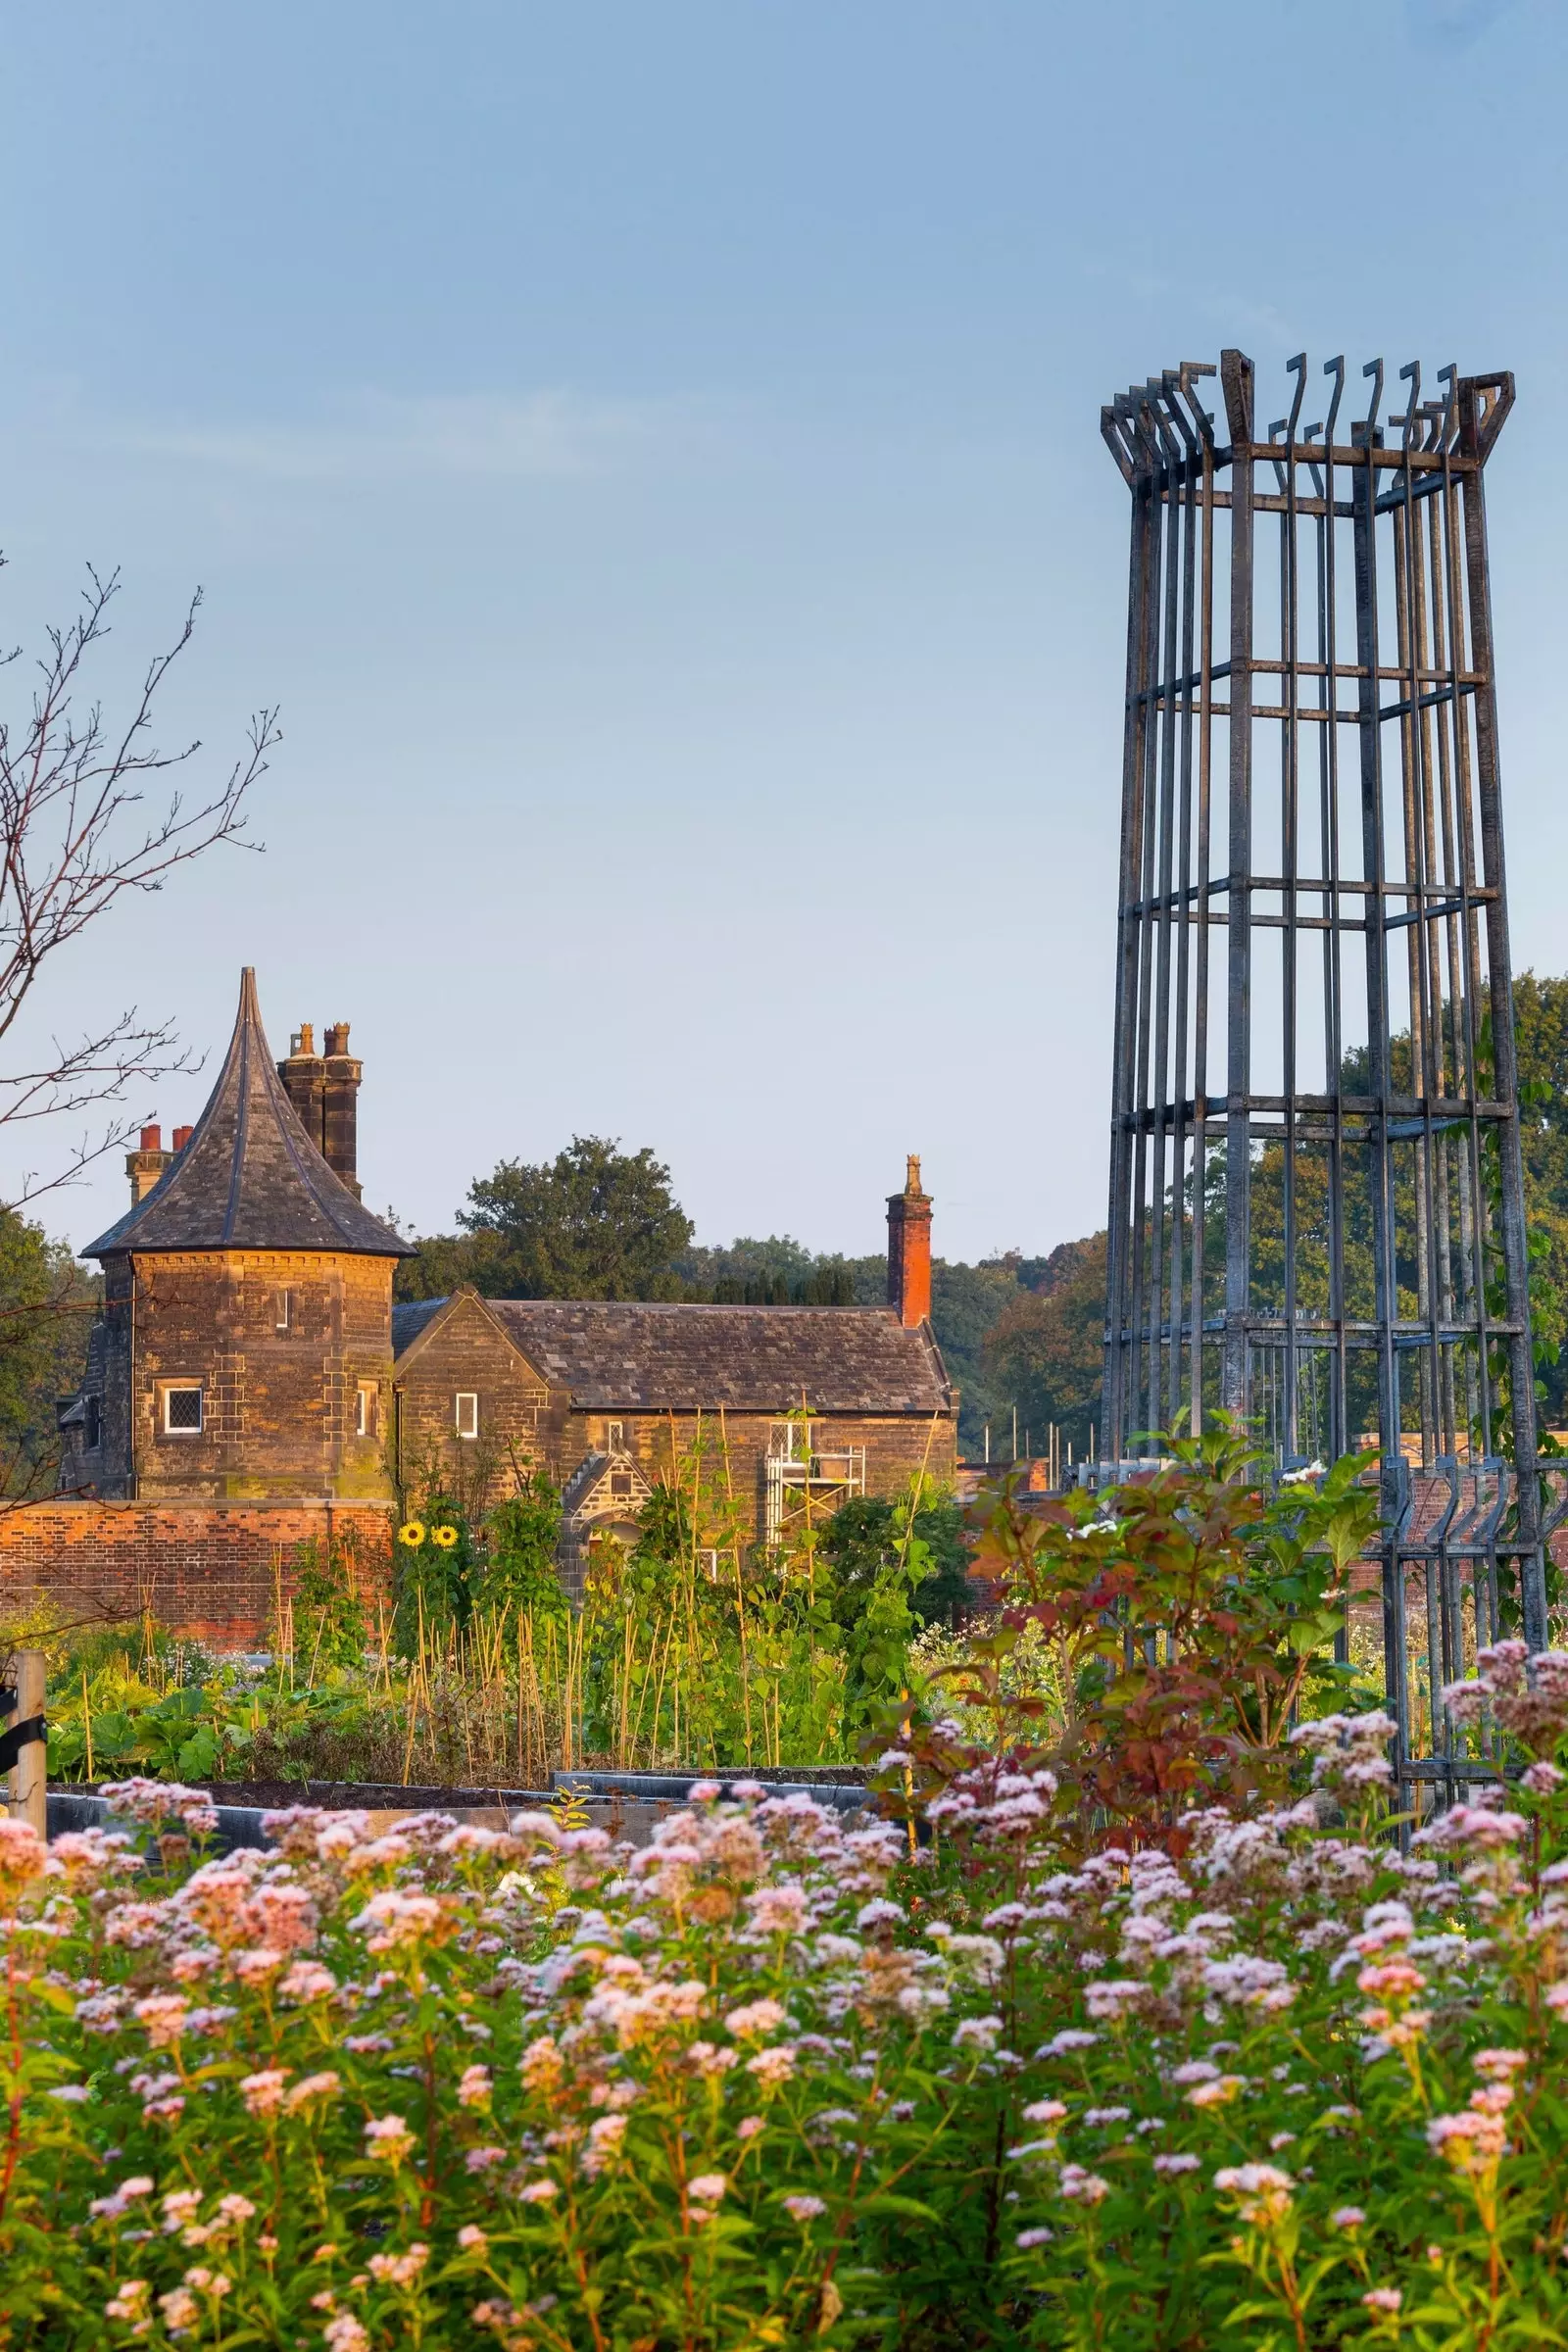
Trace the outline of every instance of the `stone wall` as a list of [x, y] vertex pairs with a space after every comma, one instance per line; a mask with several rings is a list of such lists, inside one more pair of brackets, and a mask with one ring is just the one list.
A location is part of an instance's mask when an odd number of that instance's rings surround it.
[[[572, 1454], [566, 1429], [571, 1404], [566, 1391], [550, 1389], [517, 1352], [477, 1298], [461, 1296], [395, 1377], [395, 1457], [401, 1484], [416, 1493], [433, 1478], [469, 1511], [514, 1491], [516, 1472], [542, 1466], [561, 1484], [581, 1457], [582, 1447]], [[459, 1436], [456, 1403], [459, 1395], [477, 1397], [475, 1438]]]
[[108, 1622], [132, 1620], [147, 1610], [168, 1629], [224, 1651], [264, 1646], [278, 1593], [292, 1591], [296, 1553], [303, 1543], [350, 1540], [373, 1592], [390, 1590], [394, 1506], [305, 1499], [285, 1504], [216, 1504], [197, 1501], [119, 1502], [61, 1498], [0, 1513], [0, 1623], [45, 1603], [59, 1619]]
[[[209, 1250], [112, 1258], [106, 1267], [101, 1451], [81, 1454], [80, 1474], [104, 1494], [134, 1499], [196, 1496], [226, 1501], [322, 1495], [385, 1501], [392, 1493], [384, 1456], [391, 1378], [390, 1259], [346, 1253]], [[164, 1389], [183, 1381], [202, 1384], [201, 1433], [172, 1433], [166, 1425]], [[358, 1429], [359, 1384], [370, 1389], [364, 1435]]]

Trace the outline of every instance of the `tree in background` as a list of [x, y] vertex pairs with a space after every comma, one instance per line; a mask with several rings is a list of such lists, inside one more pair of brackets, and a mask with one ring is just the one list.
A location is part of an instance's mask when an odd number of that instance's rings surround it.
[[[1545, 1241], [1539, 1273], [1532, 1267], [1532, 1310], [1539, 1336], [1548, 1343], [1548, 1360], [1539, 1365], [1543, 1427], [1561, 1429], [1568, 1414], [1568, 977], [1541, 977], [1529, 969], [1514, 981], [1515, 1044], [1522, 1097], [1521, 1132], [1528, 1219]], [[1550, 1361], [1550, 1348], [1560, 1350]]]
[[691, 1242], [693, 1227], [671, 1193], [669, 1171], [646, 1147], [628, 1155], [602, 1137], [578, 1137], [550, 1163], [506, 1162], [470, 1187], [468, 1207], [457, 1219], [475, 1246], [473, 1261], [482, 1267], [492, 1295], [501, 1297], [622, 1299], [678, 1298], [681, 1288], [672, 1261]]
[[101, 1284], [78, 1267], [67, 1243], [51, 1241], [40, 1227], [10, 1209], [0, 1210], [0, 1496], [11, 1502], [32, 1499], [54, 1488], [60, 1449], [55, 1405], [80, 1383], [89, 1319], [97, 1310]]
[[1059, 1246], [1049, 1257], [1040, 1287], [1016, 1290], [984, 1340], [985, 1361], [996, 1388], [1016, 1401], [1021, 1417], [1026, 1415], [1034, 1443], [1043, 1444], [1047, 1423], [1056, 1424], [1081, 1456], [1088, 1448], [1091, 1426], [1099, 1420], [1103, 1363], [1106, 1268], [1105, 1234]]
[[858, 1304], [858, 1263], [835, 1253], [814, 1254], [790, 1237], [772, 1236], [763, 1241], [741, 1236], [726, 1248], [690, 1246], [677, 1256], [673, 1269], [681, 1283], [680, 1298], [693, 1302], [728, 1304], [802, 1304], [842, 1306]]

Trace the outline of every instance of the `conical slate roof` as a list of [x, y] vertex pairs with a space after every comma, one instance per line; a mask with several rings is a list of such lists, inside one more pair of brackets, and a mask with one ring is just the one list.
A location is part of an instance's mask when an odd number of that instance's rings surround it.
[[412, 1249], [353, 1197], [310, 1140], [281, 1084], [262, 1026], [253, 968], [242, 973], [239, 1008], [232, 1039], [216, 1086], [188, 1143], [145, 1199], [80, 1253], [101, 1258], [115, 1253], [233, 1250], [314, 1250], [404, 1257]]

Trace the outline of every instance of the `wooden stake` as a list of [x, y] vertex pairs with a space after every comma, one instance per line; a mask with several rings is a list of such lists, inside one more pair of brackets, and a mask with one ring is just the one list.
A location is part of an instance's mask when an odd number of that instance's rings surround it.
[[[41, 1740], [24, 1746], [11, 1773], [11, 1815], [28, 1823], [42, 1840], [47, 1838], [47, 1757], [45, 1743]], [[24, 1722], [45, 1714], [46, 1665], [43, 1651], [19, 1649], [14, 1655], [17, 1707], [14, 1722]]]

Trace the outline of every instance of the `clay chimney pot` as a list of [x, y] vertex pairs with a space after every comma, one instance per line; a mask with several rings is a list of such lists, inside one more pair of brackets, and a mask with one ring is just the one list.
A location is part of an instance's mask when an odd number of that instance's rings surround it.
[[193, 1127], [189, 1125], [174, 1128], [172, 1135], [172, 1149], [177, 1152], [183, 1150], [188, 1144], [193, 1132]]
[[161, 1124], [143, 1126], [140, 1132], [140, 1150], [144, 1152], [157, 1152], [161, 1150]]

